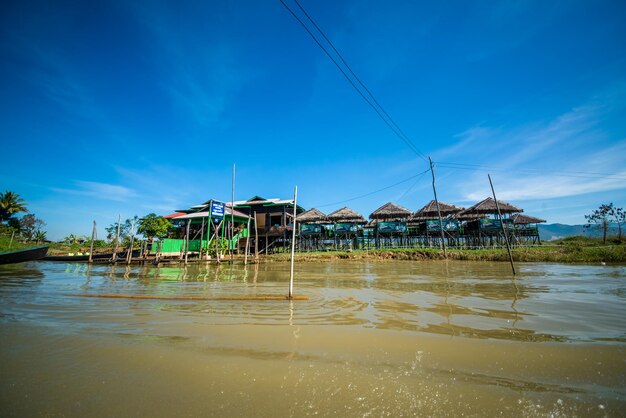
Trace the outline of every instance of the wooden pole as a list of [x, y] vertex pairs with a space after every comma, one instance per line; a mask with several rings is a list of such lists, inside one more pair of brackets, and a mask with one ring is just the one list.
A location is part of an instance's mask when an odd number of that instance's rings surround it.
[[189, 240], [190, 228], [191, 219], [188, 219], [187, 225], [186, 228], [185, 250], [184, 261], [186, 265], [188, 261], [189, 244]]
[[90, 248], [88, 262], [91, 263], [93, 262], [93, 255], [94, 241], [96, 234], [96, 222], [94, 219], [93, 223], [93, 227], [92, 231]]
[[128, 265], [129, 264], [130, 264], [132, 257], [133, 248], [134, 242], [134, 224], [135, 220], [133, 219], [131, 222], [131, 231], [130, 244], [126, 259]]
[[246, 230], [247, 235], [246, 240], [246, 244], [244, 258], [244, 265], [247, 265], [247, 262], [250, 245], [250, 217], [248, 217], [247, 225]]
[[216, 236], [215, 242], [216, 240], [216, 255], [217, 263], [219, 264], [221, 263], [220, 256], [219, 244], [220, 236], [219, 237], [220, 228], [222, 224], [224, 221], [222, 220], [221, 222], [216, 225], [215, 238]]
[[198, 260], [202, 259], [203, 242], [204, 230], [204, 225], [205, 221], [203, 217], [202, 220], [202, 221], [200, 233], [201, 233], [200, 240], [200, 244], [199, 255]]
[[235, 163], [233, 163], [232, 178], [232, 183], [231, 206], [231, 210], [230, 233], [230, 237], [229, 250], [232, 261], [233, 255], [233, 251], [232, 247], [234, 238], [234, 204], [235, 182]]
[[181, 300], [204, 301], [270, 301], [293, 300], [308, 300], [308, 296], [296, 296], [292, 297], [268, 295], [250, 296], [237, 296], [215, 297], [189, 296], [174, 296], [152, 295], [120, 294], [64, 294], [64, 296], [68, 296], [92, 298], [132, 299], [151, 300]]
[[289, 299], [293, 299], [293, 290], [294, 268], [294, 261], [296, 229], [297, 202], [297, 184], [294, 189], [294, 206], [293, 219], [292, 236], [291, 249], [290, 272]]
[[445, 241], [443, 225], [441, 214], [436, 191], [435, 182], [435, 176], [432, 159], [429, 156], [430, 168], [432, 176], [432, 183], [435, 201], [437, 209], [438, 217], [440, 226], [441, 238], [441, 247], [443, 251], [444, 258], [447, 258], [446, 248]]
[[507, 249], [513, 274], [516, 275], [516, 272], [511, 251], [507, 232], [503, 222], [501, 213], [499, 205], [492, 182], [490, 175], [488, 173], [488, 177], [491, 188], [499, 218], [504, 236]]
[[254, 211], [254, 218], [255, 238], [255, 262], [258, 262], [258, 255], [259, 257], [258, 250], [258, 231], [257, 222], [256, 211]]
[[118, 214], [118, 224], [115, 242], [114, 250], [112, 256], [112, 262], [115, 263], [117, 258], [117, 253], [119, 242], [120, 231], [121, 225], [121, 214]]
[[14, 238], [15, 232], [15, 230], [13, 230], [12, 233], [9, 245], [9, 249], [11, 249], [12, 243]]

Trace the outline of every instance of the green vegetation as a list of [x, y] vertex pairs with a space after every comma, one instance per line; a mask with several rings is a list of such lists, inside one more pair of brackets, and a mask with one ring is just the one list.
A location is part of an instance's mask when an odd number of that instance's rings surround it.
[[14, 214], [21, 212], [29, 212], [26, 208], [26, 203], [18, 194], [11, 191], [5, 191], [4, 193], [0, 193], [0, 222], [4, 222], [9, 220]]
[[41, 244], [46, 241], [46, 233], [42, 229], [45, 225], [44, 221], [38, 218], [33, 214], [29, 213], [19, 218], [14, 216], [21, 212], [27, 213], [26, 202], [16, 193], [10, 191], [6, 191], [0, 194], [0, 252], [10, 251], [32, 247]]
[[[571, 237], [539, 246], [512, 248], [512, 254], [515, 262], [549, 262], [572, 263], [626, 263], [626, 245], [622, 243], [614, 243], [610, 245], [602, 245], [602, 240], [584, 237]], [[375, 261], [396, 260], [435, 260], [444, 259], [442, 251], [438, 248], [415, 248], [411, 249], [395, 249], [363, 250], [347, 252], [322, 252], [300, 253], [296, 254], [296, 261], [300, 262], [313, 261], [357, 260], [371, 260]], [[491, 249], [447, 249], [448, 259], [455, 260], [482, 261], [495, 261], [508, 262], [509, 260], [506, 248], [495, 248]], [[286, 253], [268, 255], [267, 261], [287, 261], [290, 256]]]
[[606, 243], [607, 232], [612, 221], [618, 224], [618, 240], [621, 241], [622, 235], [622, 224], [624, 224], [626, 220], [626, 212], [621, 208], [615, 207], [612, 202], [608, 204], [603, 204], [589, 215], [584, 215], [587, 222], [584, 228], [600, 228], [602, 231], [603, 239], [603, 243]]
[[138, 220], [138, 225], [137, 232], [143, 235], [148, 239], [157, 238], [161, 238], [166, 237], [168, 233], [172, 231], [173, 226], [169, 219], [166, 219], [157, 215], [153, 213], [151, 213]]

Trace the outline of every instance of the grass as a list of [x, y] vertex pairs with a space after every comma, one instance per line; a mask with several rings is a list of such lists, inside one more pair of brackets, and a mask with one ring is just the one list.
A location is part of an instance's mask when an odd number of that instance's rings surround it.
[[[572, 263], [626, 263], [626, 242], [612, 238], [603, 244], [601, 239], [584, 237], [570, 237], [555, 241], [548, 242], [543, 245], [530, 247], [521, 247], [512, 249], [513, 260], [517, 262], [549, 262]], [[346, 260], [373, 260], [377, 261], [396, 260], [431, 260], [444, 259], [442, 251], [437, 248], [413, 248], [409, 249], [392, 249], [320, 252], [302, 253], [297, 253], [296, 258], [297, 262], [333, 261]], [[447, 251], [448, 259], [474, 261], [496, 261], [509, 262], [508, 254], [505, 247], [491, 249], [451, 249]], [[64, 254], [88, 251], [89, 246], [78, 244], [51, 243], [42, 245], [50, 245], [50, 254]], [[9, 250], [10, 235], [0, 232], [0, 252], [10, 251], [39, 246], [34, 243], [22, 243], [14, 240]], [[288, 253], [265, 255], [262, 259], [267, 262], [286, 261], [290, 258]], [[93, 252], [102, 252], [113, 251], [108, 245], [95, 247]]]
[[[549, 262], [572, 263], [626, 263], [626, 245], [622, 243], [617, 244], [608, 242], [603, 245], [601, 241], [581, 237], [583, 240], [567, 239], [557, 242], [539, 246], [513, 248], [511, 253], [515, 262]], [[404, 249], [357, 250], [349, 252], [343, 251], [300, 253], [296, 254], [296, 261], [303, 262], [350, 260], [373, 260], [377, 261], [396, 260], [429, 260], [444, 259], [443, 252], [437, 248], [416, 248]], [[492, 249], [448, 249], [447, 254], [448, 259], [474, 261], [494, 261], [509, 262], [507, 248], [494, 248]], [[267, 255], [266, 261], [286, 261], [291, 256], [287, 253]]]

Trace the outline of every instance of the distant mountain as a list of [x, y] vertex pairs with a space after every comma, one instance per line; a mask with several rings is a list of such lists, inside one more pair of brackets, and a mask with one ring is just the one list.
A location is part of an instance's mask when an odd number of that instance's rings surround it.
[[[538, 226], [540, 238], [543, 241], [555, 240], [571, 236], [602, 237], [602, 228], [586, 228], [582, 225], [570, 225], [560, 224], [549, 224], [543, 225], [541, 224]], [[613, 236], [617, 235], [617, 227], [611, 226], [608, 231], [607, 236]]]

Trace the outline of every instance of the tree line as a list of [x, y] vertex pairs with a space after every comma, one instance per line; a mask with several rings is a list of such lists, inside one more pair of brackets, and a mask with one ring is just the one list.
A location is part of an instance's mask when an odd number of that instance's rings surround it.
[[[46, 233], [43, 228], [47, 225], [44, 221], [36, 217], [34, 213], [29, 213], [26, 202], [19, 194], [11, 191], [0, 192], [0, 226], [6, 232], [23, 240], [40, 243], [47, 240]], [[105, 228], [106, 234], [106, 241], [101, 239], [94, 239], [97, 248], [109, 245], [129, 245], [131, 235], [141, 235], [149, 240], [166, 237], [173, 229], [173, 225], [169, 220], [152, 213], [141, 217], [135, 216], [120, 223], [119, 240], [117, 235], [118, 224], [114, 223]], [[66, 244], [83, 244], [90, 241], [91, 237], [70, 234], [60, 241]]]

